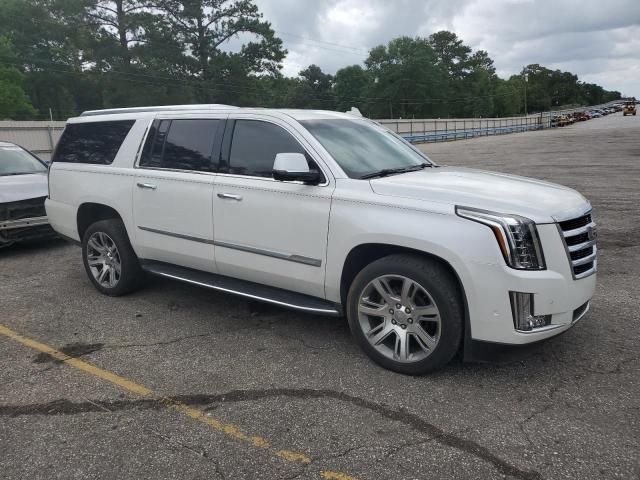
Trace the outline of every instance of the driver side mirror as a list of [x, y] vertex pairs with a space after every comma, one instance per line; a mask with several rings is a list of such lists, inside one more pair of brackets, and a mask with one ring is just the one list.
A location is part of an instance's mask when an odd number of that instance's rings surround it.
[[275, 158], [272, 175], [275, 180], [282, 181], [301, 181], [307, 184], [316, 185], [320, 183], [321, 179], [321, 175], [319, 171], [310, 170], [305, 155], [298, 153], [278, 153]]

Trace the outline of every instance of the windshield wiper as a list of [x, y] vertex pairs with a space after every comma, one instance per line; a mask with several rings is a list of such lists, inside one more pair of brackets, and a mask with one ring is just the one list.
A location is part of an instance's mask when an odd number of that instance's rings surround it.
[[408, 172], [421, 170], [428, 167], [432, 167], [432, 164], [426, 163], [420, 163], [422, 164], [405, 167], [395, 168], [382, 169], [378, 171], [366, 174], [359, 177], [361, 179], [367, 179], [383, 177], [395, 174], [404, 173]]

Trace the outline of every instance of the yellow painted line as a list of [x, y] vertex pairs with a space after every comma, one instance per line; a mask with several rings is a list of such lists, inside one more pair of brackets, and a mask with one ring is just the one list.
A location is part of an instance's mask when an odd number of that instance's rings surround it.
[[[158, 401], [168, 409], [172, 409], [200, 422], [227, 436], [245, 444], [264, 450], [271, 450], [273, 454], [288, 462], [302, 464], [310, 464], [312, 459], [303, 453], [287, 450], [275, 450], [267, 440], [258, 436], [250, 436], [242, 431], [239, 427], [230, 423], [225, 423], [205, 414], [201, 410], [189, 406], [181, 402], [161, 396]], [[4, 326], [0, 325], [0, 334], [23, 345], [48, 355], [65, 364], [111, 383], [127, 391], [143, 397], [157, 397], [152, 390], [116, 374], [94, 366], [76, 358], [71, 357], [66, 354], [47, 345], [19, 334]], [[326, 480], [358, 480], [341, 472], [321, 471], [320, 476]]]
[[294, 462], [307, 463], [311, 463], [311, 459], [305, 455], [300, 453], [286, 450], [280, 450], [276, 452], [276, 455], [288, 461]]
[[356, 480], [355, 478], [340, 472], [325, 471], [321, 471], [320, 474], [321, 477], [326, 480]]
[[92, 375], [103, 379], [133, 393], [146, 397], [154, 395], [152, 391], [125, 378], [104, 370], [72, 357], [44, 344], [23, 336], [1, 325], [0, 326], [0, 334], [5, 336], [35, 350], [46, 354], [62, 362]]

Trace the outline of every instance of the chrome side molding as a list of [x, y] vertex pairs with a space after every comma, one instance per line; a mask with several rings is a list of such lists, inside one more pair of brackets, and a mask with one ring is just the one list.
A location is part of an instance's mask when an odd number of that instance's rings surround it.
[[307, 265], [321, 268], [322, 260], [304, 256], [282, 252], [258, 248], [245, 245], [213, 240], [176, 233], [165, 231], [143, 226], [137, 226], [141, 230], [172, 237], [196, 242], [209, 244], [217, 246], [265, 256]]

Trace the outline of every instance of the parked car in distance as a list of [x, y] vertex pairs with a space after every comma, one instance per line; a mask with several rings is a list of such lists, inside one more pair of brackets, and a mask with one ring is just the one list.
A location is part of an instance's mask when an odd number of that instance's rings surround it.
[[327, 315], [346, 315], [355, 340], [372, 360], [387, 368], [407, 374], [421, 374], [445, 366], [461, 348], [467, 356], [476, 341], [521, 345], [552, 337], [573, 326], [587, 313], [596, 285], [597, 249], [590, 203], [578, 192], [560, 185], [505, 174], [438, 165], [402, 138], [372, 121], [350, 114], [324, 111], [255, 109], [213, 105], [196, 105], [90, 111], [68, 121], [50, 167], [50, 196], [45, 203], [53, 229], [81, 245], [82, 260], [91, 283], [102, 293], [118, 297], [139, 287], [144, 272], [302, 311]]
[[635, 101], [629, 101], [624, 103], [623, 116], [632, 115], [636, 116], [636, 105]]
[[48, 193], [47, 180], [48, 169], [46, 163], [30, 152], [20, 146], [7, 142], [0, 142], [0, 248], [8, 246], [16, 242], [48, 237], [55, 235], [47, 220], [44, 203]]

